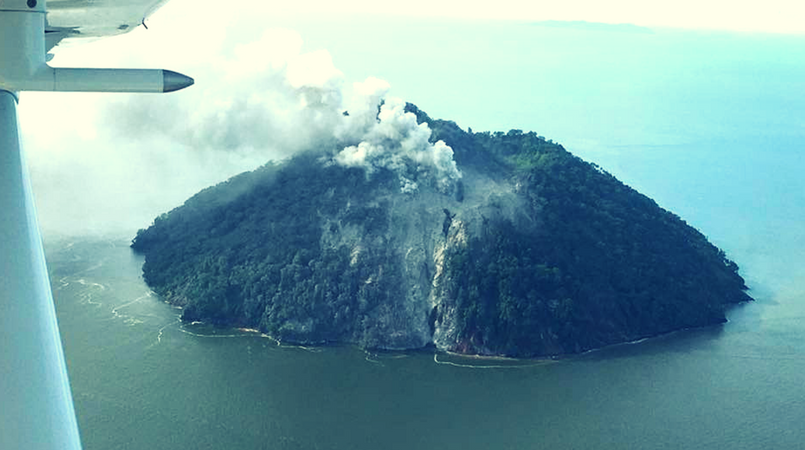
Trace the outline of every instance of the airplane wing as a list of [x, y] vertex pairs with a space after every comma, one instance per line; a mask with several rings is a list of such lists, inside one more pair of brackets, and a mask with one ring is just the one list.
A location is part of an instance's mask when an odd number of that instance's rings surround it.
[[168, 70], [152, 69], [105, 69], [52, 67], [48, 65], [48, 51], [65, 39], [108, 36], [125, 33], [136, 27], [168, 0], [0, 0], [0, 349], [0, 449], [81, 450], [81, 444], [35, 208], [33, 194], [19, 134], [16, 109], [20, 91], [118, 92], [170, 92], [194, 84], [191, 78]]
[[192, 79], [172, 71], [155, 69], [83, 69], [52, 67], [46, 64], [52, 56], [48, 52], [65, 39], [111, 36], [128, 32], [144, 22], [146, 18], [168, 0], [52, 0], [48, 1], [28, 0], [0, 0], [0, 89], [12, 92], [35, 91], [106, 92], [171, 92], [194, 84]]
[[47, 7], [45, 31], [46, 35], [46, 51], [50, 51], [54, 47], [63, 39], [82, 38], [92, 38], [112, 36], [126, 33], [143, 24], [148, 17], [169, 0], [47, 0]]

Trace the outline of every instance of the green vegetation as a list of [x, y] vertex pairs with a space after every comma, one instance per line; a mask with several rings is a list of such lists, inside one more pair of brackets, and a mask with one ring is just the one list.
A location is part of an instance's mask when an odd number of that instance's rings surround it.
[[[284, 339], [308, 342], [358, 340], [371, 346], [370, 333], [360, 327], [361, 319], [399, 290], [390, 266], [386, 275], [370, 285], [361, 282], [372, 268], [392, 260], [387, 254], [364, 255], [359, 264], [350, 264], [351, 256], [347, 248], [323, 248], [319, 245], [322, 234], [321, 216], [337, 216], [349, 202], [359, 205], [344, 215], [342, 225], [359, 227], [362, 234], [382, 234], [388, 227], [385, 205], [363, 206], [375, 200], [373, 194], [393, 186], [391, 176], [379, 176], [368, 182], [363, 170], [321, 165], [314, 154], [302, 154], [280, 165], [267, 165], [253, 172], [242, 174], [192, 197], [183, 206], [157, 218], [152, 226], [137, 233], [131, 248], [147, 254], [143, 269], [145, 281], [161, 296], [170, 302], [185, 307], [182, 318], [186, 321], [201, 320], [216, 324], [256, 327]], [[329, 232], [338, 234], [338, 225], [333, 224]]]
[[[536, 134], [513, 130], [506, 133], [467, 133], [451, 122], [434, 120], [411, 104], [407, 108], [433, 129], [432, 140], [445, 140], [453, 149], [467, 189], [473, 188], [474, 172], [505, 186], [518, 203], [517, 215], [494, 214], [496, 204], [466, 204], [463, 185], [447, 207], [433, 209], [433, 233], [444, 248], [443, 278], [438, 287], [429, 287], [436, 271], [433, 261], [422, 262], [427, 279], [416, 284], [432, 290], [421, 301], [437, 303], [427, 318], [432, 329], [454, 330], [438, 347], [464, 352], [521, 356], [552, 355], [572, 353], [680, 329], [723, 322], [725, 305], [750, 300], [737, 266], [695, 229], [594, 165], [585, 162]], [[253, 327], [285, 340], [310, 343], [345, 341], [368, 347], [422, 346], [428, 342], [402, 336], [406, 328], [416, 328], [416, 313], [404, 313], [412, 286], [404, 265], [405, 251], [393, 223], [395, 206], [403, 202], [395, 174], [380, 170], [369, 178], [363, 169], [342, 167], [322, 160], [330, 149], [321, 149], [235, 177], [197, 194], [180, 207], [155, 219], [153, 226], [138, 232], [131, 247], [147, 256], [143, 269], [146, 282], [165, 300], [184, 307], [183, 320]], [[463, 242], [455, 236], [461, 226], [471, 231]]]
[[658, 207], [653, 201], [624, 185], [611, 176], [574, 157], [541, 157], [520, 176], [525, 187], [521, 194], [530, 204], [529, 212], [535, 224], [532, 229], [517, 228], [509, 221], [492, 220], [463, 248], [456, 249], [450, 256], [450, 269], [454, 284], [452, 297], [461, 315], [459, 326], [465, 348], [475, 351], [521, 355], [572, 353], [685, 328], [724, 322], [724, 305], [748, 300], [743, 279], [737, 273], [737, 266], [698, 232], [676, 216]]

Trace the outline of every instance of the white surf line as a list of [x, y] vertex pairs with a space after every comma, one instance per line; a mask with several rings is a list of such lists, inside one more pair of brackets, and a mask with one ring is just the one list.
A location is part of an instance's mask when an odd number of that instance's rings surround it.
[[179, 331], [181, 332], [195, 337], [206, 338], [232, 338], [253, 337], [247, 334], [236, 334], [222, 335], [214, 334], [210, 335], [195, 333], [187, 330], [180, 326]]
[[312, 347], [307, 347], [302, 345], [282, 344], [280, 343], [279, 347], [283, 348], [298, 349], [304, 350], [311, 353], [320, 353], [324, 351], [322, 348]]
[[[267, 339], [275, 342], [279, 348], [300, 349], [313, 353], [318, 353], [323, 351], [322, 349], [313, 347], [308, 347], [301, 345], [285, 344], [279, 339], [255, 329], [245, 328], [234, 328], [243, 333], [239, 334], [201, 334], [190, 331], [183, 327], [180, 327], [179, 331], [192, 336], [203, 338], [246, 338], [255, 337]], [[191, 325], [204, 324], [204, 322], [199, 321], [195, 321], [188, 324]]]
[[180, 318], [176, 318], [175, 320], [165, 325], [158, 330], [156, 341], [150, 345], [145, 349], [149, 349], [154, 346], [162, 342], [161, 341], [161, 340], [164, 330], [173, 325], [180, 322]]
[[148, 298], [152, 297], [151, 290], [145, 294], [129, 302], [111, 309], [111, 311], [114, 317], [124, 317], [124, 315], [119, 314], [118, 311], [123, 308], [124, 308], [141, 301]]
[[[280, 345], [279, 341], [268, 335], [262, 333], [258, 330], [243, 328], [234, 328], [242, 333], [236, 334], [206, 334], [196, 333], [186, 329], [185, 327], [180, 327], [179, 331], [192, 336], [203, 338], [253, 338], [251, 337], [267, 338], [276, 342]], [[196, 321], [189, 325], [200, 324], [204, 323]]]
[[146, 322], [136, 317], [128, 316], [119, 316], [124, 319], [123, 323], [129, 326], [133, 326], [144, 323]]
[[65, 276], [56, 281], [60, 284], [59, 285], [57, 288], [57, 290], [64, 288], [70, 285], [71, 284], [69, 281], [65, 281], [69, 278], [69, 276]]
[[394, 360], [406, 358], [410, 357], [410, 355], [405, 353], [401, 354], [384, 354], [382, 357], [380, 353], [372, 352], [366, 349], [362, 349], [365, 355], [365, 360], [369, 362], [383, 366], [386, 366], [383, 364], [383, 360]]
[[101, 290], [105, 290], [108, 288], [105, 285], [98, 283], [86, 281], [83, 277], [75, 281], [83, 286], [96, 287], [97, 287], [101, 289]]
[[[104, 305], [101, 302], [93, 301], [93, 295], [88, 289], [83, 292], [79, 293], [78, 297], [83, 303], [98, 306]], [[85, 287], [92, 288], [98, 288], [102, 291], [106, 291], [107, 287], [101, 284], [93, 282], [89, 282], [82, 278], [75, 281]]]
[[450, 361], [438, 361], [438, 353], [434, 353], [434, 363], [441, 365], [445, 365], [462, 368], [481, 369], [521, 369], [535, 367], [554, 363], [557, 361], [547, 360], [525, 365], [476, 365], [455, 363]]
[[307, 351], [313, 353], [319, 353], [323, 351], [323, 349], [315, 347], [307, 347], [302, 345], [292, 344], [285, 344], [279, 339], [262, 332], [261, 337], [269, 339], [276, 342], [277, 346], [281, 348], [290, 349], [299, 349]]
[[372, 353], [367, 350], [364, 349], [365, 356], [365, 360], [368, 362], [382, 366], [384, 366], [384, 364], [380, 361], [376, 359], [372, 359], [373, 357], [377, 357], [377, 353]]
[[100, 302], [97, 302], [92, 300], [93, 297], [91, 293], [87, 292], [85, 292], [80, 294], [79, 298], [81, 299], [83, 303], [91, 305], [98, 307], [104, 305]]

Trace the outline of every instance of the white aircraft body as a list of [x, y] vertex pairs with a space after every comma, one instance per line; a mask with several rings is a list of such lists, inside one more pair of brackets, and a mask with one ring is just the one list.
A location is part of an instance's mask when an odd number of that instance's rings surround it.
[[16, 106], [21, 91], [170, 92], [193, 84], [192, 78], [168, 70], [127, 69], [53, 68], [48, 65], [51, 50], [63, 40], [122, 34], [144, 24], [146, 18], [168, 0], [48, 0], [0, 0], [0, 449], [53, 450], [78, 450], [81, 445], [35, 209], [28, 172], [20, 143]]

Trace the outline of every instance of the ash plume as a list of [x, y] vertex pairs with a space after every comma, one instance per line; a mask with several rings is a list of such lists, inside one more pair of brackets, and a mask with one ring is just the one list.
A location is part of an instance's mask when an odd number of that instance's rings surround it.
[[[156, 216], [171, 209], [201, 189], [271, 161], [285, 159], [300, 151], [321, 151], [329, 163], [365, 167], [368, 177], [381, 168], [396, 172], [403, 192], [412, 192], [428, 184], [446, 193], [460, 177], [449, 147], [442, 143], [429, 144], [430, 131], [426, 125], [417, 125], [414, 115], [404, 113], [403, 101], [389, 97], [390, 84], [372, 76], [359, 83], [348, 83], [325, 49], [306, 50], [298, 32], [282, 29], [263, 30], [255, 39], [243, 38], [246, 32], [233, 34], [231, 39], [211, 35], [202, 50], [195, 41], [181, 43], [159, 35], [159, 28], [132, 39], [132, 46], [140, 48], [152, 42], [152, 54], [167, 41], [178, 48], [164, 50], [172, 59], [190, 49], [183, 64], [171, 66], [196, 78], [194, 87], [171, 95], [84, 95], [81, 102], [53, 102], [42, 95], [26, 93], [21, 109], [24, 139], [29, 143], [32, 178], [44, 229], [60, 233], [79, 234], [113, 231], [128, 234], [149, 223]], [[91, 59], [103, 59], [113, 66], [125, 66], [132, 56], [121, 52], [121, 45], [98, 42]], [[44, 113], [54, 118], [48, 133], [40, 133], [35, 125]], [[66, 53], [57, 60], [67, 65], [89, 64]], [[160, 66], [159, 62], [142, 61], [145, 66]]]
[[439, 190], [445, 192], [449, 189], [462, 177], [453, 158], [453, 150], [441, 140], [430, 144], [431, 131], [427, 124], [418, 124], [414, 114], [405, 112], [405, 103], [399, 98], [388, 98], [382, 105], [376, 121], [368, 127], [357, 145], [350, 145], [339, 152], [334, 158], [336, 162], [344, 166], [365, 168], [369, 174], [380, 168], [390, 169], [399, 176], [402, 192], [409, 193], [416, 191], [421, 181], [433, 181]]
[[[329, 53], [324, 50], [303, 52], [300, 38], [291, 32], [270, 31], [254, 42], [236, 47], [220, 66], [221, 71], [207, 83], [201, 79], [181, 104], [167, 99], [133, 98], [126, 107], [128, 119], [116, 119], [108, 125], [131, 137], [141, 132], [147, 125], [142, 122], [163, 124], [150, 132], [190, 148], [250, 155], [261, 163], [278, 156], [288, 156], [300, 151], [338, 149], [332, 159], [339, 165], [365, 168], [368, 175], [381, 168], [391, 170], [399, 176], [402, 192], [414, 192], [424, 182], [446, 193], [461, 176], [454, 160], [452, 149], [443, 142], [429, 143], [431, 132], [426, 124], [417, 124], [415, 115], [405, 112], [405, 101], [389, 96], [390, 84], [373, 76], [345, 88], [344, 74], [336, 68]], [[277, 49], [278, 42], [291, 42], [281, 49]]]

